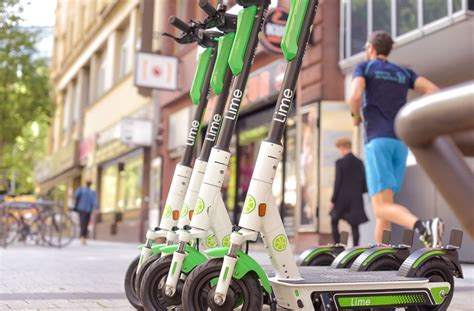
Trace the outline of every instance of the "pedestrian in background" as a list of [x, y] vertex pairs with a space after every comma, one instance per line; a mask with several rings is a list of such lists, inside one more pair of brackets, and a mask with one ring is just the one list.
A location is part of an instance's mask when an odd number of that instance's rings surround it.
[[368, 221], [364, 208], [363, 198], [363, 194], [367, 192], [364, 163], [352, 153], [352, 146], [350, 138], [341, 138], [336, 141], [336, 146], [339, 152], [342, 157], [336, 161], [336, 169], [333, 195], [331, 201], [331, 221], [333, 238], [335, 243], [340, 243], [340, 236], [338, 228], [339, 220], [343, 219], [350, 224], [352, 232], [354, 246], [359, 245], [359, 225]]
[[443, 225], [440, 219], [420, 220], [405, 207], [394, 203], [394, 193], [399, 192], [402, 186], [405, 174], [408, 149], [405, 144], [398, 139], [395, 133], [394, 124], [395, 117], [401, 108], [406, 104], [408, 89], [414, 89], [423, 94], [432, 93], [438, 91], [438, 87], [427, 79], [418, 75], [412, 70], [388, 61], [387, 57], [390, 53], [394, 42], [389, 34], [383, 31], [377, 31], [372, 33], [365, 47], [365, 53], [366, 61], [359, 64], [354, 68], [350, 101], [354, 125], [358, 126], [362, 120], [360, 112], [362, 111], [365, 134], [365, 145], [364, 149], [367, 181], [369, 193], [376, 217], [375, 238], [376, 243], [381, 243], [384, 229], [391, 229], [391, 222], [416, 231], [420, 234], [420, 240], [427, 245], [439, 245], [443, 232]]
[[91, 218], [91, 214], [96, 210], [98, 210], [98, 205], [97, 196], [95, 191], [91, 189], [92, 182], [89, 179], [86, 183], [86, 186], [80, 187], [76, 190], [75, 195], [75, 203], [74, 210], [79, 214], [80, 224], [80, 239], [82, 244], [85, 245], [88, 237], [88, 226]]

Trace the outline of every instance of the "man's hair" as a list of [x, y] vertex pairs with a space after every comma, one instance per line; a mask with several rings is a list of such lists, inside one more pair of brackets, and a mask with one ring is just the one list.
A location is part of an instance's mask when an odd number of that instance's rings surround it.
[[89, 187], [91, 187], [92, 183], [92, 181], [91, 180], [87, 180], [86, 182], [86, 186]]
[[387, 32], [383, 31], [376, 31], [371, 34], [369, 39], [369, 43], [373, 46], [377, 53], [377, 55], [381, 55], [388, 56], [390, 53], [394, 42], [391, 36]]
[[344, 148], [351, 149], [352, 145], [351, 140], [349, 138], [345, 137], [344, 138], [340, 138], [336, 140], [335, 146], [338, 148]]

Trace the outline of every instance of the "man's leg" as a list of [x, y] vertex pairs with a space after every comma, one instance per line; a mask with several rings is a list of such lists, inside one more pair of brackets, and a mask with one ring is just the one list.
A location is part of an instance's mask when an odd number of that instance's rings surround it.
[[372, 196], [371, 201], [377, 218], [376, 223], [375, 237], [377, 243], [380, 243], [382, 239], [384, 229], [390, 229], [390, 222], [395, 223], [405, 228], [413, 229], [418, 218], [411, 213], [408, 209], [403, 206], [394, 203], [393, 198], [393, 191], [390, 189], [386, 189]]
[[79, 212], [80, 228], [80, 238], [85, 238], [86, 234], [87, 226], [86, 217], [87, 213], [81, 211]]
[[88, 239], [88, 226], [90, 221], [91, 215], [91, 213], [85, 213], [86, 217], [85, 215], [85, 223], [84, 234], [84, 238]]
[[339, 218], [331, 217], [332, 234], [333, 236], [334, 243], [336, 244], [340, 243], [340, 235], [338, 229]]
[[357, 225], [351, 225], [351, 227], [353, 238], [353, 246], [358, 246], [359, 244], [360, 237], [359, 230], [359, 226]]

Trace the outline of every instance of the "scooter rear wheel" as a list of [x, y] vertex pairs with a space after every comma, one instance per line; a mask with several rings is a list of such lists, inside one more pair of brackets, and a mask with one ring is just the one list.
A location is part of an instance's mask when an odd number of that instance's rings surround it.
[[420, 266], [415, 272], [413, 276], [416, 277], [423, 277], [429, 279], [430, 282], [447, 282], [450, 284], [451, 288], [448, 294], [441, 305], [433, 306], [414, 306], [407, 309], [408, 311], [443, 310], [447, 310], [453, 297], [454, 289], [454, 278], [451, 271], [448, 268], [445, 262], [441, 259], [436, 258], [431, 260], [430, 260]]
[[134, 286], [136, 275], [137, 277], [136, 271], [140, 257], [141, 256], [138, 256], [131, 262], [126, 272], [124, 283], [124, 285], [126, 296], [131, 305], [137, 309], [138, 310], [144, 310], [137, 293], [135, 290]]
[[222, 311], [233, 310], [237, 307], [241, 307], [241, 310], [247, 311], [262, 310], [263, 302], [262, 288], [255, 274], [249, 273], [239, 280], [233, 279], [230, 286], [224, 305], [220, 306], [214, 303], [214, 296], [216, 284], [222, 267], [222, 259], [212, 259], [207, 262], [199, 266], [189, 274], [184, 286], [182, 298], [184, 310], [209, 310], [207, 309]]
[[325, 253], [321, 254], [312, 259], [311, 260], [306, 266], [330, 266], [332, 263], [335, 257], [333, 255]]
[[395, 258], [389, 257], [382, 257], [384, 258], [377, 259], [370, 263], [366, 269], [363, 271], [394, 271], [399, 269], [401, 264], [401, 263], [396, 260]]

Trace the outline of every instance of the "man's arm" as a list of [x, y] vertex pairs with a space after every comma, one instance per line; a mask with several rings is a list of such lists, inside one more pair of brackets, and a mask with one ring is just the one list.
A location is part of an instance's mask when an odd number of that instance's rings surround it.
[[439, 88], [432, 82], [424, 77], [420, 76], [421, 77], [416, 78], [415, 82], [414, 87], [415, 90], [424, 94], [428, 94], [433, 93], [439, 91]]
[[353, 117], [355, 127], [356, 126], [360, 123], [361, 119], [360, 113], [362, 105], [362, 100], [365, 88], [365, 79], [361, 76], [357, 76], [359, 77], [355, 77], [352, 81], [351, 88], [351, 95], [349, 101], [349, 103]]
[[340, 161], [336, 161], [335, 178], [334, 184], [333, 195], [331, 199], [331, 202], [334, 204], [337, 197], [337, 195], [340, 190], [342, 182], [342, 170]]

